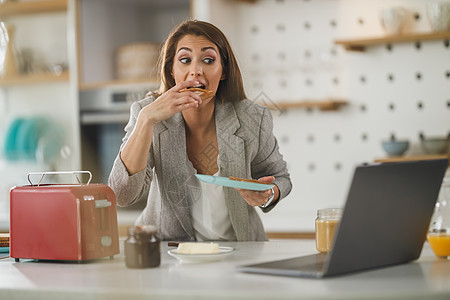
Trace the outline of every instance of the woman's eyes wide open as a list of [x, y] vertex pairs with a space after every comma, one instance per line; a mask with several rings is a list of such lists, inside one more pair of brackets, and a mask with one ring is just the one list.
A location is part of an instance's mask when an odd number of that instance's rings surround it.
[[[216, 59], [209, 57], [205, 57], [207, 58], [203, 58], [202, 61], [206, 64], [212, 64], [215, 60]], [[187, 64], [191, 62], [192, 60], [193, 59], [186, 57], [182, 57], [184, 58], [180, 58], [179, 61], [184, 64]]]

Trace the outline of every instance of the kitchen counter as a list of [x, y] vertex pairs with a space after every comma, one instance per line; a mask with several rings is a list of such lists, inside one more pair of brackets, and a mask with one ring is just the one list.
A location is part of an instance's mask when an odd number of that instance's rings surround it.
[[231, 246], [235, 248], [234, 253], [222, 261], [199, 264], [181, 264], [174, 258], [167, 254], [167, 243], [161, 243], [162, 257], [160, 267], [152, 269], [129, 269], [125, 267], [123, 254], [118, 255], [113, 259], [105, 258], [86, 263], [69, 263], [23, 260], [16, 262], [10, 258], [0, 260], [0, 299], [124, 299], [128, 300], [139, 299], [301, 299], [384, 299], [450, 299], [450, 261], [437, 259], [426, 242], [419, 260], [408, 264], [324, 279], [306, 279], [242, 273], [236, 270], [236, 266], [251, 263], [287, 258], [315, 253], [314, 240], [276, 240], [268, 242], [235, 242], [221, 243], [222, 246]]

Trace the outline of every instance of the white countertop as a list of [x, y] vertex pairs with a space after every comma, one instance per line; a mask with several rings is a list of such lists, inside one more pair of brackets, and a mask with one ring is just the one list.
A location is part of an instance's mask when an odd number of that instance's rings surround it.
[[222, 261], [202, 264], [181, 264], [174, 258], [167, 254], [167, 243], [161, 243], [162, 257], [160, 267], [151, 269], [129, 269], [125, 267], [123, 254], [118, 255], [112, 260], [106, 258], [82, 264], [25, 260], [16, 263], [12, 258], [0, 260], [0, 299], [124, 299], [128, 300], [139, 299], [274, 299], [381, 299], [450, 299], [450, 261], [435, 258], [427, 242], [419, 260], [408, 264], [324, 279], [307, 279], [242, 273], [236, 270], [236, 266], [257, 262], [287, 258], [315, 253], [314, 240], [276, 240], [267, 242], [220, 243], [224, 246], [231, 246], [236, 249], [233, 254]]

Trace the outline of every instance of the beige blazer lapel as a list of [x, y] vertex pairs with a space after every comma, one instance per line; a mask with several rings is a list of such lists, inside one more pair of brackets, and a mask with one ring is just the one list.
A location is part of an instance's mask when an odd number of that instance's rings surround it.
[[162, 174], [158, 174], [161, 178], [160, 184], [162, 184], [162, 192], [165, 193], [165, 198], [169, 200], [170, 205], [182, 227], [190, 237], [194, 238], [195, 236], [190, 215], [190, 206], [192, 202], [191, 195], [193, 187], [189, 186], [188, 182], [191, 175], [186, 168], [186, 146], [185, 127], [182, 115], [179, 113], [159, 124], [158, 128], [160, 149], [161, 162], [164, 162], [164, 170], [161, 169]]
[[[232, 176], [244, 178], [248, 177], [250, 173], [250, 169], [247, 170], [242, 167], [246, 167], [245, 157], [244, 140], [235, 134], [241, 126], [238, 119], [233, 105], [229, 103], [222, 103], [216, 102], [215, 114], [216, 120], [216, 127], [219, 149], [219, 157], [218, 162], [221, 172], [221, 176], [225, 177]], [[224, 190], [227, 207], [229, 211], [230, 219], [238, 241], [244, 241], [248, 240], [248, 228], [249, 224], [248, 209], [248, 205], [242, 198], [238, 192], [232, 188], [225, 187]]]

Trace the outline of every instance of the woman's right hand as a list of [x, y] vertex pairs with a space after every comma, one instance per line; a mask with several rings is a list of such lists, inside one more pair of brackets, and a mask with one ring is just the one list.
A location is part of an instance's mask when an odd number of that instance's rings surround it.
[[182, 91], [182, 90], [199, 84], [199, 81], [184, 81], [177, 84], [157, 98], [156, 100], [140, 111], [138, 119], [143, 119], [149, 121], [152, 125], [167, 119], [179, 112], [192, 108], [198, 107], [202, 102], [201, 97], [197, 94], [188, 90]]
[[153, 127], [156, 123], [169, 118], [179, 112], [188, 109], [197, 107], [202, 101], [199, 95], [188, 90], [184, 91], [181, 90], [200, 84], [196, 81], [185, 81], [179, 83], [160, 96], [154, 101], [140, 111], [134, 128], [120, 154], [120, 156], [130, 176], [146, 168], [148, 155], [151, 146], [153, 133]]

